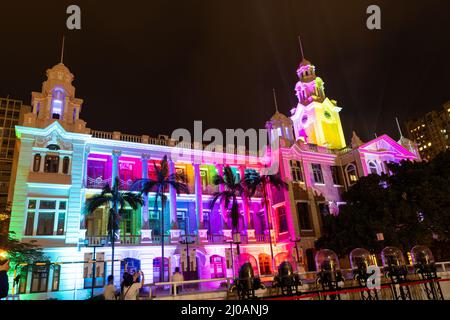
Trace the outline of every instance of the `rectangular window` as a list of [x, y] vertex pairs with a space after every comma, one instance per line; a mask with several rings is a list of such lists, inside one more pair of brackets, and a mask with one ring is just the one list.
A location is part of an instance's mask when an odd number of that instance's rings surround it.
[[278, 219], [278, 232], [281, 233], [288, 232], [288, 225], [286, 212], [285, 207], [280, 207], [277, 209]]
[[53, 265], [53, 269], [52, 286], [52, 291], [58, 291], [59, 289], [60, 280], [61, 266], [59, 265]]
[[312, 226], [310, 216], [308, 203], [302, 202], [298, 202], [297, 205], [297, 210], [300, 226], [302, 230], [312, 230]]
[[65, 223], [67, 207], [67, 200], [28, 199], [28, 207], [26, 225], [24, 233], [25, 236], [31, 236], [35, 235], [40, 236], [65, 235]]
[[292, 179], [294, 182], [303, 182], [303, 176], [302, 172], [301, 165], [300, 161], [292, 160], [290, 162], [291, 167], [291, 171]]
[[48, 281], [49, 269], [49, 265], [47, 264], [35, 264], [32, 268], [32, 276], [30, 293], [45, 292], [47, 291]]
[[332, 166], [330, 167], [331, 169], [332, 177], [334, 185], [342, 185], [341, 176], [339, 172], [339, 167], [337, 166]]
[[38, 216], [38, 223], [36, 235], [53, 235], [54, 224], [55, 214], [54, 212], [40, 212]]
[[323, 184], [324, 182], [324, 180], [321, 165], [319, 164], [312, 164], [312, 168], [314, 181], [316, 184]]

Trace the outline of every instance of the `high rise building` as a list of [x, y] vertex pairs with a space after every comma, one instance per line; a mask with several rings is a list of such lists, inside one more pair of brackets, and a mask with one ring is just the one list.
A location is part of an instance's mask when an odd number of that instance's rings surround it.
[[450, 146], [449, 132], [450, 130], [450, 101], [443, 105], [443, 110], [434, 110], [426, 114], [422, 117], [405, 122], [405, 126], [407, 130], [407, 134], [409, 138], [417, 143], [418, 149], [422, 159], [425, 160], [430, 160], [440, 153], [447, 150]]
[[8, 227], [7, 222], [9, 219], [10, 200], [11, 202], [12, 198], [9, 194], [10, 188], [10, 180], [12, 169], [14, 154], [16, 139], [15, 126], [22, 123], [24, 114], [31, 111], [30, 106], [23, 105], [22, 101], [8, 98], [10, 97], [2, 98], [0, 96], [0, 232], [4, 232]]

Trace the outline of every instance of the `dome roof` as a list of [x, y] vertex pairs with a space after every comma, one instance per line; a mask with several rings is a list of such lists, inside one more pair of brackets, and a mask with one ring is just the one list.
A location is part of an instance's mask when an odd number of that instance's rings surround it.
[[61, 71], [63, 72], [70, 73], [70, 70], [62, 63], [60, 63], [54, 66], [49, 70], [53, 71]]
[[310, 61], [304, 58], [303, 59], [300, 64], [298, 68], [299, 69], [305, 66], [310, 66], [313, 64]]
[[271, 118], [271, 121], [284, 121], [289, 120], [289, 118], [283, 114], [277, 111]]

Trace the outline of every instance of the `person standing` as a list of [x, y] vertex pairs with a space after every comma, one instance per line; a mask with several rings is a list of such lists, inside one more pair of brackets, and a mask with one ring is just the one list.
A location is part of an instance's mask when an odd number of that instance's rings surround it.
[[[180, 271], [179, 267], [176, 267], [172, 278], [172, 282], [182, 282], [184, 281], [184, 277], [180, 272]], [[176, 293], [178, 294], [181, 290], [181, 285], [177, 285], [176, 288]]]
[[[125, 274], [124, 277], [122, 296], [122, 300], [138, 300], [139, 292], [139, 291], [142, 287], [144, 283], [144, 274], [142, 271], [138, 271], [140, 272], [136, 272], [132, 277], [129, 273], [125, 278]], [[140, 274], [141, 278], [141, 282], [136, 282]]]
[[114, 277], [111, 275], [109, 275], [107, 279], [107, 285], [105, 285], [103, 293], [105, 301], [106, 300], [116, 300], [116, 288], [114, 284]]

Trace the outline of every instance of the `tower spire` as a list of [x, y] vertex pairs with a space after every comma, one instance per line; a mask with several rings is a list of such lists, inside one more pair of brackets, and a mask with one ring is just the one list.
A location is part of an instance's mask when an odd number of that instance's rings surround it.
[[300, 49], [301, 55], [301, 59], [302, 61], [305, 57], [304, 58], [304, 54], [301, 38], [299, 34], [298, 38]]
[[277, 114], [279, 112], [278, 107], [277, 101], [275, 88], [273, 88], [273, 94], [274, 102]]
[[394, 118], [396, 119], [396, 121], [400, 135], [400, 138], [403, 138], [403, 136], [400, 124], [399, 125], [398, 117]]
[[64, 53], [65, 38], [63, 35], [62, 41], [61, 56], [60, 63], [63, 63]]

